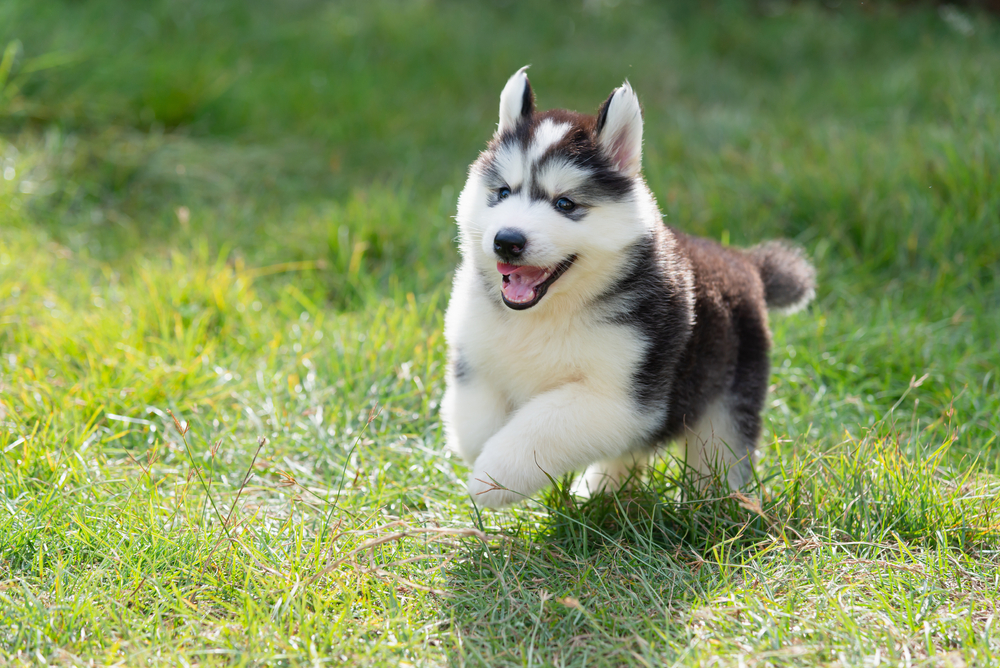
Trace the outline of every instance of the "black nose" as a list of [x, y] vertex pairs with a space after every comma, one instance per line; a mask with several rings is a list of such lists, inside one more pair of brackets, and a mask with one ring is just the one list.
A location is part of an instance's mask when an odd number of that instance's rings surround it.
[[510, 261], [514, 260], [522, 254], [527, 243], [527, 240], [521, 232], [510, 228], [506, 228], [499, 231], [494, 239], [493, 247], [496, 254], [502, 259]]

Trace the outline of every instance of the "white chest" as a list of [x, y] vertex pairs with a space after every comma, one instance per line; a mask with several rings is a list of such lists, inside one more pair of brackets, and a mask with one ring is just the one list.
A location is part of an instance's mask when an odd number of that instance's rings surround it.
[[634, 328], [602, 322], [600, 313], [583, 313], [569, 314], [550, 311], [503, 311], [485, 300], [471, 296], [455, 313], [449, 313], [449, 342], [459, 348], [475, 377], [503, 394], [515, 409], [537, 395], [568, 383], [581, 383], [596, 391], [612, 396], [628, 393], [632, 377], [643, 356], [645, 343]]

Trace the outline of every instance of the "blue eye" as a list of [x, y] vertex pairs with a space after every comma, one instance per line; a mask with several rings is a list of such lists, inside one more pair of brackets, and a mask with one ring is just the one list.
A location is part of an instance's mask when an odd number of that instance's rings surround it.
[[570, 212], [576, 208], [576, 204], [572, 201], [565, 197], [560, 197], [555, 203], [556, 208], [563, 212]]
[[497, 200], [502, 201], [506, 199], [511, 195], [511, 191], [509, 187], [504, 186], [497, 191]]

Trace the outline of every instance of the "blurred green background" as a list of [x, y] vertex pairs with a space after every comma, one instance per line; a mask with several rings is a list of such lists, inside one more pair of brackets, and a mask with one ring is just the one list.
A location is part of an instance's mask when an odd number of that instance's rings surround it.
[[937, 411], [965, 391], [977, 443], [995, 435], [1000, 194], [1000, 53], [996, 21], [984, 14], [945, 7], [851, 3], [716, 2], [698, 5], [589, 0], [581, 3], [336, 2], [188, 2], [172, 0], [137, 4], [109, 2], [7, 2], [0, 6], [0, 44], [6, 45], [0, 115], [8, 218], [4, 225], [34, 229], [78, 255], [116, 269], [173, 251], [217, 257], [246, 266], [298, 268], [255, 283], [273, 292], [290, 281], [312, 302], [337, 311], [362, 309], [373, 299], [445, 290], [455, 261], [453, 213], [465, 170], [494, 129], [498, 92], [511, 72], [527, 62], [540, 106], [591, 110], [626, 77], [633, 83], [646, 109], [644, 170], [670, 225], [740, 245], [783, 235], [807, 246], [820, 269], [820, 298], [811, 322], [834, 322], [837, 334], [817, 332], [807, 345], [839, 359], [829, 390], [869, 405], [848, 415], [866, 422], [893, 403], [910, 379], [930, 372], [937, 385]]

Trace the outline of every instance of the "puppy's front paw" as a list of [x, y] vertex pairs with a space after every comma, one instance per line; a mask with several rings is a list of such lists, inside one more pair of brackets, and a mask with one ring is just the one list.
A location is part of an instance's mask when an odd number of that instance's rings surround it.
[[523, 500], [545, 485], [549, 481], [544, 473], [532, 459], [526, 465], [524, 457], [519, 457], [515, 447], [491, 447], [492, 440], [477, 459], [468, 483], [469, 494], [477, 504], [492, 508], [498, 508]]
[[496, 481], [486, 472], [477, 468], [475, 472], [470, 476], [468, 483], [468, 492], [470, 496], [478, 505], [490, 508], [498, 508], [512, 504], [525, 497], [511, 489], [507, 488], [498, 481]]

